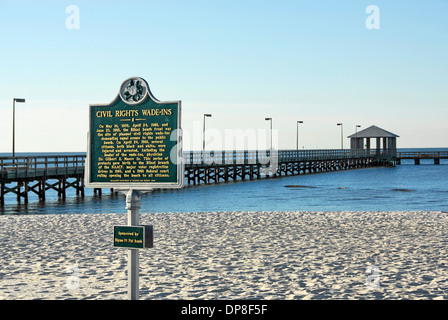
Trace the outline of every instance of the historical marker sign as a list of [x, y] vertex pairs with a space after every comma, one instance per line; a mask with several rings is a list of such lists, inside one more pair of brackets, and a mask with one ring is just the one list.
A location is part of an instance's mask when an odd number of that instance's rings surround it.
[[88, 139], [89, 138], [86, 166], [86, 186], [92, 188], [109, 188], [144, 190], [156, 188], [182, 188], [184, 181], [184, 173], [182, 165], [181, 128], [180, 124], [181, 112], [181, 101], [160, 102], [151, 93], [149, 87], [145, 80], [133, 77], [124, 81], [120, 88], [119, 95], [108, 105], [90, 105], [90, 125]]
[[122, 191], [126, 191], [126, 208], [128, 212], [128, 226], [114, 226], [114, 246], [127, 248], [132, 250], [128, 250], [128, 294], [130, 299], [138, 299], [139, 291], [139, 266], [138, 249], [151, 248], [153, 244], [153, 231], [152, 226], [139, 226], [140, 197], [143, 192], [157, 188], [182, 188], [184, 183], [184, 171], [182, 158], [181, 131], [180, 121], [181, 113], [181, 101], [160, 102], [153, 96], [146, 81], [140, 78], [134, 77], [123, 81], [118, 96], [108, 105], [90, 105], [89, 118], [88, 148], [85, 171], [85, 185], [90, 188], [115, 188]]

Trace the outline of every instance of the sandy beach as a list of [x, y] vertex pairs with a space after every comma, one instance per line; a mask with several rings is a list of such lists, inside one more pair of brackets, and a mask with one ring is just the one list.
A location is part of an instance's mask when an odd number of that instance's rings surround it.
[[[141, 224], [154, 225], [154, 248], [140, 250], [140, 299], [279, 299], [283, 300], [302, 299], [448, 299], [448, 263], [447, 246], [448, 214], [444, 212], [209, 212], [205, 213], [173, 213], [141, 214]], [[0, 253], [0, 299], [127, 299], [127, 249], [113, 247], [113, 225], [126, 225], [128, 217], [124, 214], [0, 216], [0, 242], [2, 246]]]

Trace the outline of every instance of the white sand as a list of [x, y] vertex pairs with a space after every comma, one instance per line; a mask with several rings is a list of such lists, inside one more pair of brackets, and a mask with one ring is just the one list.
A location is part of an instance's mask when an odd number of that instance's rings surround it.
[[[448, 299], [448, 214], [443, 212], [214, 212], [209, 213], [197, 213], [141, 214], [141, 223], [154, 225], [155, 248], [140, 250], [140, 299]], [[98, 214], [88, 215], [0, 216], [0, 299], [127, 299], [127, 249], [113, 248], [113, 225], [126, 225], [126, 214]]]

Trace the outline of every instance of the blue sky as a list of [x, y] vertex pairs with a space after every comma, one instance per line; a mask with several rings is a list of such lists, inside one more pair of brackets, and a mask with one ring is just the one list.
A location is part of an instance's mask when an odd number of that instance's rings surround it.
[[[10, 152], [12, 145], [12, 101], [13, 97], [26, 98], [26, 104], [16, 104], [16, 152], [86, 151], [89, 104], [109, 102], [115, 98], [122, 82], [130, 76], [139, 76], [147, 80], [154, 95], [160, 100], [182, 100], [183, 114], [182, 125], [187, 136], [185, 149], [200, 149], [203, 113], [212, 113], [207, 122], [210, 148], [220, 148], [219, 139], [227, 130], [236, 129], [266, 132], [270, 126], [264, 117], [272, 117], [280, 149], [296, 148], [296, 120], [302, 120], [299, 138], [301, 148], [340, 148], [340, 128], [335, 123], [344, 122], [344, 144], [347, 148], [350, 142], [345, 137], [353, 133], [358, 123], [364, 128], [374, 124], [399, 135], [398, 147], [448, 147], [448, 0], [417, 1], [343, 0], [285, 1], [215, 0], [93, 1], [0, 1], [0, 152]], [[376, 5], [379, 9], [380, 29], [367, 29], [365, 23], [370, 14], [365, 12], [368, 5]], [[79, 7], [79, 29], [67, 30], [66, 21], [71, 15], [65, 11], [70, 4]]]

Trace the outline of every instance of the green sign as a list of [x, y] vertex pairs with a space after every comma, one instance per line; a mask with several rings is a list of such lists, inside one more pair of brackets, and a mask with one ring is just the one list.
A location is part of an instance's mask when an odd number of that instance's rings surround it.
[[182, 166], [182, 155], [180, 121], [181, 101], [161, 102], [153, 97], [146, 82], [140, 78], [129, 78], [123, 82], [119, 94], [114, 101], [107, 105], [90, 105], [90, 112], [89, 144], [86, 171], [86, 186], [93, 188], [112, 187], [116, 188], [144, 190], [154, 188], [179, 188], [183, 186], [184, 173]]
[[153, 248], [153, 232], [152, 226], [114, 226], [114, 247], [132, 248], [134, 249]]

